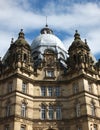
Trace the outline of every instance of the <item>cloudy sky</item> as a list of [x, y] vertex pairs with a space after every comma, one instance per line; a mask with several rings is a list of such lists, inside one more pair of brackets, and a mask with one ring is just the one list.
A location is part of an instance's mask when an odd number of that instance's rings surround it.
[[65, 45], [67, 50], [68, 50], [68, 48], [71, 44], [74, 39], [74, 34], [76, 29], [80, 33], [81, 37], [82, 40], [87, 39], [88, 44], [91, 49], [92, 52], [98, 60], [100, 57], [100, 0], [0, 0], [0, 55], [2, 58], [10, 45], [12, 36], [16, 41], [20, 29], [24, 29], [25, 36], [27, 41], [31, 44], [34, 38], [40, 34], [40, 30], [45, 26], [46, 22], [46, 15], [47, 17], [47, 22], [50, 28], [52, 28], [55, 34], [56, 35], [62, 40]]

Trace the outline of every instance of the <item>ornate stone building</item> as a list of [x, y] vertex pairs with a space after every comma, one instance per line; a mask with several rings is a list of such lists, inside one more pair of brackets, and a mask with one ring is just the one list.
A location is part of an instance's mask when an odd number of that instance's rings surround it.
[[74, 36], [74, 40], [67, 51], [64, 46], [60, 39], [54, 35], [52, 30], [46, 25], [41, 31], [39, 36], [34, 39], [31, 46], [27, 42], [24, 37], [23, 29], [19, 34], [18, 39], [15, 41], [12, 39], [10, 47], [5, 55], [0, 62], [0, 130], [62, 130], [100, 130], [100, 61], [96, 61], [94, 57], [91, 53], [90, 49], [86, 41], [82, 41], [78, 32], [76, 31]]

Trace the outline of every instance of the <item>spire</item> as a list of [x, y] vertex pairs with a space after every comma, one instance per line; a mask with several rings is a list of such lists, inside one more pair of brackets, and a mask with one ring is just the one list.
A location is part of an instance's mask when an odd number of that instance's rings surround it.
[[87, 46], [87, 39], [85, 39], [85, 43]]
[[48, 27], [47, 20], [47, 15], [46, 17], [46, 23], [45, 27]]
[[74, 40], [78, 39], [82, 39], [80, 37], [80, 33], [79, 35], [78, 30], [75, 31]]
[[15, 43], [14, 42], [14, 38], [11, 39], [11, 44]]
[[21, 31], [19, 33], [18, 39], [21, 38], [25, 39], [24, 38], [23, 28], [22, 30], [21, 28]]

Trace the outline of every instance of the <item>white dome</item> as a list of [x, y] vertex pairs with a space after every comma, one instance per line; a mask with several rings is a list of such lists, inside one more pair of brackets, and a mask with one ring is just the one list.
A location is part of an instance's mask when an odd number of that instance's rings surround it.
[[41, 34], [37, 37], [35, 38], [37, 39], [34, 39], [31, 46], [32, 50], [33, 50], [38, 47], [42, 46], [55, 47], [53, 46], [57, 47], [62, 50], [66, 51], [66, 50], [63, 44], [59, 38], [52, 34]]

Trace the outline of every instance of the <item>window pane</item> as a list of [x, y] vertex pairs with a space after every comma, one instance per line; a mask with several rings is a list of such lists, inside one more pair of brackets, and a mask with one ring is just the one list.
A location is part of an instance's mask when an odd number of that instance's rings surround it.
[[91, 112], [92, 116], [95, 116], [95, 107], [93, 103], [91, 103]]
[[43, 106], [41, 108], [41, 119], [44, 119], [42, 120], [46, 119], [46, 108], [47, 107]]
[[53, 107], [51, 106], [49, 106], [49, 119], [53, 119]]
[[10, 129], [9, 125], [6, 125], [5, 128], [5, 130], [10, 130]]
[[46, 96], [46, 87], [42, 86], [41, 89], [41, 96]]
[[60, 96], [60, 87], [56, 87], [55, 90], [55, 96]]
[[25, 117], [26, 115], [26, 104], [23, 103], [21, 107], [21, 116]]
[[11, 92], [12, 90], [12, 83], [11, 81], [8, 85], [8, 92]]
[[27, 92], [27, 85], [28, 84], [24, 83], [22, 85], [22, 92], [25, 93]]
[[25, 126], [21, 126], [21, 130], [25, 130], [26, 127]]
[[59, 119], [57, 120], [61, 119], [61, 108], [62, 107], [58, 106], [56, 108], [56, 119]]
[[53, 87], [48, 87], [48, 96], [53, 96]]
[[79, 103], [77, 104], [76, 105], [76, 114], [78, 118], [80, 115], [80, 103]]
[[12, 107], [8, 104], [7, 103], [6, 110], [6, 116], [10, 116], [11, 108]]
[[54, 75], [54, 71], [49, 70], [48, 72], [47, 70], [47, 76], [49, 77], [53, 77]]

